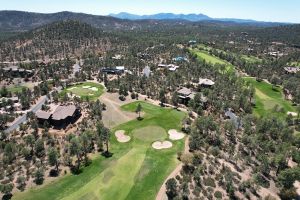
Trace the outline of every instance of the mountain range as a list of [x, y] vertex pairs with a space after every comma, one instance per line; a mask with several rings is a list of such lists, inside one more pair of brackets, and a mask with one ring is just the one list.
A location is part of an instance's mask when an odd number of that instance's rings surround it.
[[165, 13], [161, 13], [150, 15], [138, 15], [125, 12], [121, 12], [117, 14], [112, 14], [108, 15], [110, 16], [121, 19], [136, 20], [144, 20], [148, 19], [159, 20], [184, 20], [193, 22], [206, 21], [233, 22], [237, 23], [241, 23], [267, 25], [274, 25], [289, 24], [287, 23], [271, 22], [267, 22], [259, 21], [248, 19], [225, 18], [212, 18], [206, 15], [202, 14], [183, 14]]
[[283, 23], [278, 23], [260, 22], [252, 20], [232, 19], [217, 19], [201, 14], [183, 14], [163, 13], [152, 15], [135, 15], [127, 13], [112, 14], [108, 16], [94, 15], [82, 13], [67, 12], [67, 11], [49, 14], [17, 11], [0, 11], [0, 32], [22, 32], [34, 29], [47, 24], [59, 21], [72, 20], [78, 21], [89, 24], [96, 28], [100, 28], [103, 30], [129, 30], [153, 27], [153, 25], [170, 26], [177, 24], [205, 24], [209, 25], [216, 24], [224, 26], [233, 26], [237, 25], [269, 27], [283, 25]]

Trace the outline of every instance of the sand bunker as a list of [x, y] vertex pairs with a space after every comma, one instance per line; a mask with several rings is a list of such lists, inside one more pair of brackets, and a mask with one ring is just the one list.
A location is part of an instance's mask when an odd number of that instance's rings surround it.
[[94, 94], [92, 93], [87, 94], [90, 96], [94, 96]]
[[92, 86], [82, 86], [83, 89], [87, 89], [91, 87]]
[[298, 114], [295, 112], [287, 112], [287, 115], [290, 115], [294, 117], [297, 117]]
[[172, 129], [168, 131], [169, 137], [169, 139], [174, 140], [179, 140], [183, 139], [185, 135], [181, 132], [176, 131], [178, 130]]
[[98, 91], [98, 88], [94, 87], [90, 88], [89, 89], [93, 91]]
[[129, 141], [130, 141], [131, 137], [130, 139], [130, 136], [125, 135], [125, 131], [123, 130], [119, 130], [115, 132], [115, 135], [118, 141], [118, 142], [125, 143]]
[[171, 148], [172, 147], [172, 143], [170, 141], [166, 141], [160, 142], [162, 141], [157, 141], [153, 143], [152, 146], [153, 148], [158, 150]]

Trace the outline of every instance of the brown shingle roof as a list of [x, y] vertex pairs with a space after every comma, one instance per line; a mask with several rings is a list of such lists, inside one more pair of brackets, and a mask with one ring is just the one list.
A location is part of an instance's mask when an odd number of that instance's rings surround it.
[[68, 106], [58, 106], [54, 112], [53, 111], [52, 118], [54, 120], [61, 120], [67, 118], [69, 116], [73, 116], [73, 114], [74, 114], [76, 110], [76, 106], [74, 105], [70, 105]]
[[51, 115], [52, 114], [47, 112], [40, 110], [36, 112], [36, 117], [40, 119], [49, 119]]

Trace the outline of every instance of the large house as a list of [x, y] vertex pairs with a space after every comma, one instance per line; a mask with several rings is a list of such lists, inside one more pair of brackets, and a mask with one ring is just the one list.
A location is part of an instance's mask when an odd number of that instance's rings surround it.
[[70, 123], [75, 123], [77, 119], [81, 116], [80, 110], [74, 105], [69, 105], [67, 106], [59, 106], [52, 112], [53, 113], [40, 110], [37, 113], [36, 111], [36, 116], [38, 120], [39, 124], [44, 124], [46, 121], [55, 128], [57, 129], [61, 129], [67, 127], [67, 125], [72, 124]]
[[284, 67], [284, 70], [287, 72], [285, 73], [293, 74], [297, 74], [295, 73], [300, 72], [300, 67]]
[[194, 92], [193, 93], [191, 89], [184, 87], [180, 89], [177, 92], [180, 102], [180, 103], [185, 104], [187, 104], [189, 100], [194, 98], [195, 93]]
[[204, 79], [200, 78], [199, 81], [199, 85], [202, 87], [212, 87], [215, 83], [215, 82], [209, 79], [204, 78], [206, 79]]
[[3, 68], [3, 71], [8, 74], [9, 74], [14, 77], [29, 77], [34, 75], [32, 74], [34, 74], [32, 70], [28, 70], [21, 68], [20, 68], [17, 66], [11, 66]]
[[113, 74], [120, 75], [124, 73], [125, 69], [125, 67], [123, 66], [117, 66], [113, 68], [104, 68], [100, 71], [103, 73], [109, 74]]

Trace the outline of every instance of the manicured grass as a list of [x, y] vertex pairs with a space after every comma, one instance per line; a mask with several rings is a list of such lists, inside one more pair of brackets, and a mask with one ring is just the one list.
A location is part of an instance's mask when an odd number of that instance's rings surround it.
[[143, 141], [147, 141], [151, 142], [155, 141], [162, 140], [165, 138], [167, 133], [166, 132], [164, 129], [158, 126], [147, 126], [142, 128], [136, 129], [133, 132], [134, 137]]
[[[176, 158], [177, 152], [182, 151], [184, 147], [184, 140], [173, 142], [173, 147], [165, 150], [156, 150], [151, 147], [152, 142], [158, 138], [149, 136], [149, 134], [159, 131], [159, 139], [166, 139], [169, 137], [165, 133], [170, 129], [181, 129], [180, 121], [184, 118], [185, 113], [177, 111], [173, 109], [166, 109], [143, 102], [136, 102], [121, 107], [127, 111], [134, 111], [138, 103], [141, 103], [145, 115], [143, 120], [133, 120], [127, 123], [120, 125], [112, 130], [111, 144], [110, 148], [113, 155], [111, 158], [104, 158], [100, 155], [96, 156], [91, 165], [83, 169], [83, 172], [79, 175], [68, 175], [39, 188], [32, 189], [24, 193], [19, 193], [14, 195], [13, 199], [28, 199], [32, 200], [47, 199], [53, 200], [58, 199], [74, 200], [78, 199], [99, 199], [103, 200], [120, 199], [146, 199], [153, 200], [164, 180], [176, 166], [178, 162]], [[129, 143], [118, 143], [113, 133], [117, 130], [125, 130], [132, 139]], [[147, 136], [136, 138], [135, 134], [142, 130], [146, 132]]]
[[230, 63], [215, 56], [209, 54], [209, 52], [203, 50], [191, 49], [190, 48], [190, 52], [193, 54], [197, 55], [198, 58], [214, 65], [217, 64], [224, 65], [226, 71], [234, 71], [234, 66], [230, 64]]
[[254, 56], [252, 56], [242, 55], [241, 57], [246, 61], [250, 63], [257, 63], [262, 62], [262, 59], [258, 58]]
[[[283, 118], [287, 116], [287, 112], [289, 111], [291, 112], [295, 112], [295, 107], [293, 107], [291, 102], [287, 100], [284, 99], [284, 96], [281, 88], [276, 86], [275, 90], [272, 89], [272, 85], [268, 83], [264, 82], [258, 82], [254, 79], [256, 78], [245, 77], [244, 79], [251, 83], [255, 87], [256, 91], [255, 97], [256, 103], [256, 107], [255, 105], [254, 111], [256, 115], [261, 116], [271, 115], [281, 117]], [[278, 105], [279, 109], [281, 108], [283, 112], [274, 111], [273, 109], [275, 105]]]
[[[60, 94], [60, 96], [63, 97], [65, 93], [71, 93], [82, 98], [83, 100], [87, 100], [87, 99], [91, 100], [95, 100], [102, 95], [104, 91], [104, 87], [100, 84], [91, 82], [85, 82], [83, 83], [78, 84], [65, 88]], [[89, 87], [90, 88], [85, 88], [85, 87]], [[97, 90], [92, 90], [92, 89], [96, 89]]]
[[291, 62], [289, 65], [293, 66], [297, 66], [300, 67], [300, 61], [293, 61], [295, 62]]

